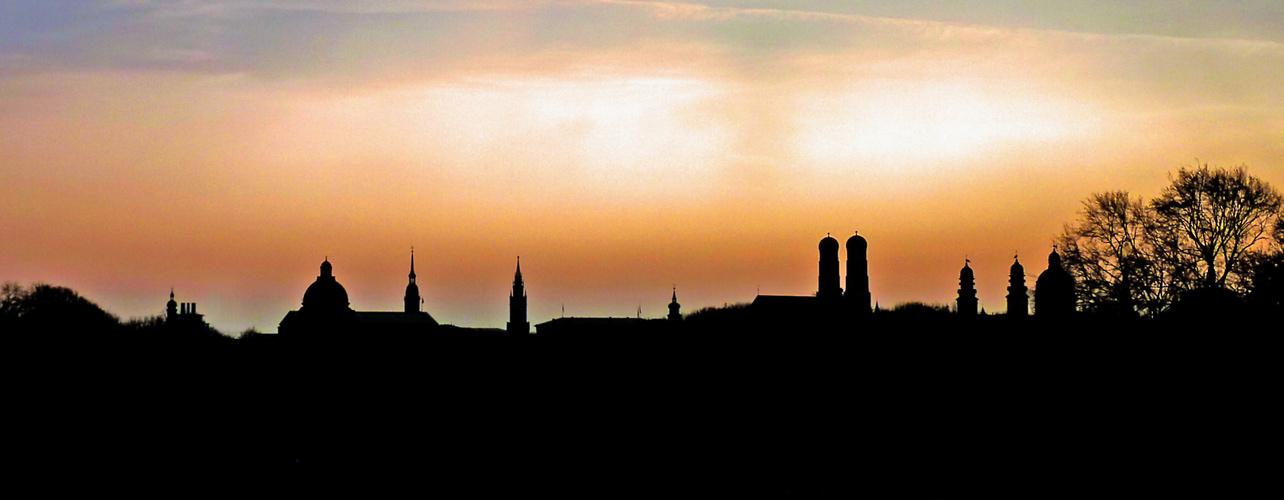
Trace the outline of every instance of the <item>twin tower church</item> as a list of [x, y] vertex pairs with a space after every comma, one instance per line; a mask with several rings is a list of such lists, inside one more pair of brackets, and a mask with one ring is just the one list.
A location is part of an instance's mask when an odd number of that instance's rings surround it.
[[[423, 301], [417, 284], [412, 248], [409, 274], [404, 297], [404, 310], [399, 312], [356, 311], [351, 308], [346, 290], [335, 278], [332, 265], [326, 257], [320, 267], [320, 274], [304, 293], [301, 308], [287, 313], [279, 325], [278, 332], [287, 335], [305, 332], [352, 332], [411, 333], [437, 328], [439, 323], [421, 308]], [[828, 235], [819, 242], [818, 292], [811, 296], [758, 295], [749, 307], [763, 318], [800, 319], [809, 317], [862, 316], [872, 313], [868, 269], [868, 241], [857, 233], [846, 240], [846, 288], [841, 286], [838, 240]], [[1062, 267], [1060, 257], [1054, 248], [1048, 259], [1048, 269], [1039, 276], [1034, 294], [1036, 314], [1055, 318], [1075, 312], [1075, 282]], [[680, 321], [682, 317], [674, 289], [666, 319], [619, 318], [559, 318], [536, 326], [538, 332], [554, 332], [600, 328], [604, 327], [647, 330]], [[519, 334], [531, 334], [531, 325], [527, 317], [527, 298], [519, 258], [509, 298], [509, 320], [504, 330], [449, 327], [454, 329]], [[1016, 258], [1008, 273], [1007, 315], [1027, 316], [1029, 308], [1029, 291], [1025, 284], [1025, 270]], [[976, 316], [978, 303], [974, 272], [966, 260], [959, 278], [957, 311], [960, 316]], [[190, 304], [192, 314], [196, 304]]]

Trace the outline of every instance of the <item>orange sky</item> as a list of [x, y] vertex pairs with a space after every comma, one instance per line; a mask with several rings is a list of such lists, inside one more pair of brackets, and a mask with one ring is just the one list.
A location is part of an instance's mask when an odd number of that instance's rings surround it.
[[1217, 165], [1240, 165], [1279, 188], [1284, 182], [1284, 11], [1271, 2], [1191, 3], [1187, 15], [1172, 15], [1172, 4], [1089, 2], [1073, 12], [1033, 4], [1019, 9], [982, 1], [938, 9], [919, 1], [895, 7], [825, 2], [428, 2], [174, 2], [139, 0], [0, 7], [0, 104], [0, 280], [68, 285], [124, 318], [161, 313], [170, 287], [224, 332], [273, 331], [285, 312], [295, 308], [327, 255], [357, 310], [398, 310], [412, 244], [427, 311], [444, 323], [502, 327], [515, 256], [522, 255], [533, 323], [567, 315], [662, 315], [673, 284], [685, 309], [752, 300], [755, 293], [810, 294], [816, 290], [816, 243], [829, 231], [841, 240], [857, 229], [869, 239], [872, 298], [885, 306], [905, 301], [952, 302], [964, 256], [973, 260], [982, 307], [1001, 312], [1010, 257], [1019, 251], [1032, 280], [1044, 267], [1051, 239], [1091, 192], [1118, 189], [1152, 197], [1167, 183], [1167, 173], [1198, 159]]

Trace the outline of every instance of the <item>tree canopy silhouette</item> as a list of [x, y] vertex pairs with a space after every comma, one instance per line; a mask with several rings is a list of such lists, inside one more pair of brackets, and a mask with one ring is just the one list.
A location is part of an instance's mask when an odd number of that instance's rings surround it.
[[1270, 255], [1265, 248], [1273, 235], [1282, 235], [1281, 210], [1284, 200], [1278, 191], [1265, 182], [1248, 174], [1246, 167], [1210, 167], [1206, 164], [1190, 168], [1184, 167], [1170, 177], [1172, 183], [1149, 203], [1124, 191], [1095, 193], [1085, 200], [1075, 223], [1067, 224], [1057, 240], [1062, 247], [1065, 267], [1076, 279], [1081, 308], [1092, 312], [1153, 316], [1170, 308], [1182, 292], [1224, 290], [1246, 295], [1253, 285], [1252, 276], [1271, 269], [1260, 265]]
[[16, 283], [6, 282], [0, 290], [0, 323], [5, 329], [25, 333], [51, 332], [85, 334], [117, 330], [120, 325], [119, 319], [70, 289], [41, 283], [28, 288]]
[[1269, 239], [1272, 226], [1277, 226], [1284, 200], [1278, 191], [1267, 183], [1248, 174], [1244, 166], [1232, 168], [1210, 167], [1206, 164], [1192, 169], [1182, 168], [1152, 205], [1156, 213], [1164, 243], [1171, 252], [1176, 270], [1184, 275], [1179, 277], [1192, 288], [1228, 288], [1228, 280], [1233, 275], [1246, 273], [1247, 255], [1256, 245]]
[[1058, 239], [1065, 268], [1076, 278], [1080, 304], [1084, 310], [1130, 315], [1138, 313], [1152, 317], [1173, 302], [1176, 290], [1171, 269], [1161, 264], [1165, 259], [1164, 248], [1155, 244], [1158, 227], [1154, 211], [1139, 197], [1134, 198], [1126, 191], [1113, 191], [1104, 193], [1095, 193], [1085, 200], [1075, 224], [1066, 224], [1063, 233]]

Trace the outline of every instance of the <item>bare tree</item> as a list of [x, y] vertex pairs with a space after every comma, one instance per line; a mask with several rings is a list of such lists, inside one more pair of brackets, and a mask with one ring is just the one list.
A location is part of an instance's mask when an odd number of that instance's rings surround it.
[[1156, 214], [1155, 237], [1158, 249], [1185, 289], [1204, 288], [1228, 288], [1228, 280], [1237, 273], [1246, 273], [1250, 251], [1270, 237], [1270, 232], [1280, 217], [1280, 209], [1284, 202], [1279, 192], [1267, 183], [1249, 175], [1244, 165], [1230, 169], [1205, 165], [1192, 168], [1182, 168], [1171, 178], [1172, 182], [1151, 205]]
[[1171, 304], [1174, 297], [1173, 276], [1167, 267], [1160, 264], [1163, 251], [1155, 245], [1156, 225], [1154, 211], [1138, 197], [1133, 199], [1126, 190], [1094, 194], [1084, 201], [1077, 222], [1065, 226], [1062, 234], [1058, 239], [1064, 266], [1075, 278], [1080, 305], [1084, 310], [1131, 315], [1140, 313], [1149, 316], [1159, 313]]

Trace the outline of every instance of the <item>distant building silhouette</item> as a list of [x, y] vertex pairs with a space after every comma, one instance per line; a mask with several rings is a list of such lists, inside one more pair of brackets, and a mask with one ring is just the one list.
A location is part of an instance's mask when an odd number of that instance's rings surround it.
[[858, 314], [866, 314], [870, 312], [871, 298], [869, 287], [867, 256], [868, 243], [865, 238], [860, 236], [857, 231], [846, 241], [847, 259], [847, 273], [846, 290], [844, 296], [847, 303], [847, 308], [852, 312]]
[[673, 293], [671, 301], [668, 306], [669, 312], [667, 319], [673, 322], [677, 322], [682, 320], [682, 316], [680, 312], [680, 305], [677, 301], [676, 296], [676, 285], [673, 289]]
[[962, 316], [976, 316], [978, 302], [973, 270], [969, 266], [970, 260], [965, 259], [965, 266], [961, 269], [959, 279], [960, 287], [958, 291], [957, 306], [957, 313]]
[[520, 267], [520, 256], [518, 258], [515, 275], [510, 296], [510, 318], [506, 329], [509, 333], [520, 334], [530, 334], [530, 324], [527, 318], [527, 299]]
[[1020, 263], [1018, 257], [1014, 255], [1014, 263], [1010, 269], [1008, 292], [1006, 297], [1007, 301], [1007, 315], [1017, 317], [1023, 317], [1028, 316], [1028, 304], [1029, 300], [1028, 289], [1025, 283], [1025, 275], [1023, 266]]
[[411, 291], [417, 299], [418, 290], [413, 271], [413, 260], [412, 256], [411, 283], [407, 286], [406, 303], [408, 311], [402, 312], [360, 312], [351, 310], [346, 290], [334, 277], [331, 264], [327, 257], [320, 267], [320, 274], [317, 279], [305, 292], [300, 310], [289, 311], [278, 326], [278, 333], [285, 335], [330, 334], [347, 333], [416, 333], [430, 331], [439, 325], [426, 311], [411, 310]]
[[167, 325], [176, 326], [182, 325], [184, 326], [205, 325], [203, 318], [203, 314], [196, 313], [196, 302], [178, 304], [175, 300], [174, 290], [171, 289], [170, 298], [166, 305], [166, 314], [165, 319]]
[[665, 318], [642, 318], [639, 307], [638, 317], [562, 317], [534, 325], [536, 330], [536, 335], [545, 336], [567, 336], [592, 335], [605, 333], [614, 334], [632, 334], [643, 333], [656, 334], [674, 331], [681, 319], [680, 306], [676, 300], [676, 286], [669, 305], [669, 315]]
[[1035, 316], [1052, 318], [1070, 316], [1076, 311], [1075, 283], [1073, 277], [1062, 268], [1060, 256], [1054, 247], [1048, 258], [1048, 269], [1039, 275], [1036, 281], [1035, 298]]
[[670, 325], [669, 321], [662, 319], [647, 319], [632, 317], [561, 317], [535, 325], [537, 336], [570, 336], [604, 334], [621, 334], [654, 333], [665, 330]]
[[828, 235], [819, 242], [819, 269], [817, 297], [825, 299], [836, 299], [842, 297], [842, 290], [840, 286], [839, 269], [839, 242]]

